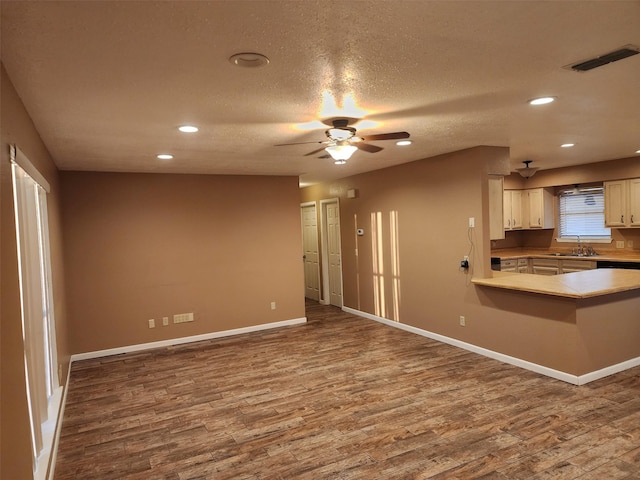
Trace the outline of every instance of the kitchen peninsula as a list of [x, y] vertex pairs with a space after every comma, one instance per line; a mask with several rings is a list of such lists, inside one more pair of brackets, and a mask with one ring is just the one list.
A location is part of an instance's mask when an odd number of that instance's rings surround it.
[[493, 278], [479, 279], [473, 279], [472, 282], [477, 285], [526, 292], [581, 299], [635, 290], [640, 298], [640, 270], [633, 270], [605, 268], [607, 269], [596, 269], [551, 276], [508, 272], [493, 272]]
[[[561, 356], [573, 366], [563, 372], [538, 370], [542, 373], [579, 385], [584, 384], [640, 364], [640, 269], [594, 268], [586, 270], [554, 275], [493, 271], [485, 278], [475, 278], [471, 281], [478, 289], [483, 304], [512, 312], [514, 322], [519, 322], [522, 315], [533, 315], [541, 329], [556, 328], [561, 336], [556, 338], [531, 338], [532, 351], [544, 352], [549, 357]], [[598, 261], [634, 263], [640, 261], [640, 256], [633, 254], [623, 256], [614, 254], [591, 257], [576, 257], [566, 254], [560, 258], [569, 258], [573, 261], [593, 262], [596, 257]], [[559, 257], [552, 252], [547, 252], [515, 249], [508, 252], [501, 252], [501, 258], [549, 259]]]

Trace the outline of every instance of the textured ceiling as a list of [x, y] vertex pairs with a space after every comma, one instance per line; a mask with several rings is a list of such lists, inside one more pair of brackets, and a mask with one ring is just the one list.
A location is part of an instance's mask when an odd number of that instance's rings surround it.
[[[55, 161], [60, 169], [105, 171], [299, 175], [302, 184], [324, 181], [479, 145], [509, 146], [514, 170], [526, 158], [542, 169], [634, 156], [640, 147], [640, 54], [581, 74], [562, 67], [632, 44], [640, 47], [640, 2], [636, 1], [173, 1], [2, 1], [2, 62]], [[371, 142], [385, 149], [376, 154], [358, 151], [344, 167], [307, 153], [322, 145], [273, 146], [282, 143], [325, 140], [322, 120], [339, 114], [364, 119], [355, 125], [360, 135], [408, 130], [414, 143], [408, 147], [397, 147], [393, 141]], [[271, 60], [263, 68], [238, 68], [227, 61], [237, 52], [260, 52]], [[532, 108], [525, 101], [541, 95], [558, 96], [553, 104]], [[201, 129], [195, 135], [176, 131], [181, 124], [195, 124]], [[174, 160], [159, 161], [156, 153], [172, 152]], [[560, 149], [560, 143], [576, 143], [572, 149]]]

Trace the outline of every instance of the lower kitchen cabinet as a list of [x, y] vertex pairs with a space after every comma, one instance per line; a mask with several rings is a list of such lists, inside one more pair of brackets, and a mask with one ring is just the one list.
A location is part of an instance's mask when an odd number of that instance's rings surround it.
[[529, 258], [519, 258], [517, 259], [509, 259], [501, 261], [501, 266], [500, 270], [508, 272], [529, 273]]
[[597, 268], [597, 262], [589, 260], [565, 259], [540, 259], [536, 258], [531, 260], [531, 270], [533, 274], [554, 275], [582, 271]]
[[560, 273], [559, 264], [559, 260], [555, 259], [541, 259], [535, 258], [531, 260], [531, 273], [545, 275], [556, 275]]
[[567, 273], [588, 270], [597, 268], [597, 261], [577, 260], [573, 260], [561, 259], [561, 273]]

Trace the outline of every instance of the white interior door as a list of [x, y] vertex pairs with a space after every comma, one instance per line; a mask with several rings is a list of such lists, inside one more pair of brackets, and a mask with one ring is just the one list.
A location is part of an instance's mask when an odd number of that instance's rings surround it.
[[329, 293], [329, 303], [339, 307], [343, 307], [342, 290], [341, 248], [340, 239], [340, 219], [338, 201], [326, 204], [327, 246], [328, 265]]
[[320, 291], [318, 239], [317, 216], [315, 203], [311, 204], [302, 204], [301, 209], [303, 248], [304, 280], [305, 282], [305, 297], [315, 300], [320, 300]]

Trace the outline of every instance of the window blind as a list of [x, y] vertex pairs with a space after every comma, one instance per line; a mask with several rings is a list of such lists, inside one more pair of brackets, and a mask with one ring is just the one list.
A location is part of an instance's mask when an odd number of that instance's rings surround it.
[[610, 238], [610, 229], [605, 227], [604, 220], [604, 190], [602, 186], [562, 191], [559, 195], [559, 236], [563, 238], [579, 236], [586, 239], [591, 238], [595, 239], [606, 238]]

